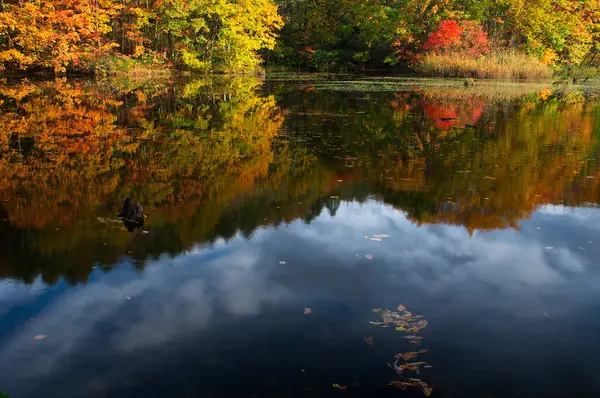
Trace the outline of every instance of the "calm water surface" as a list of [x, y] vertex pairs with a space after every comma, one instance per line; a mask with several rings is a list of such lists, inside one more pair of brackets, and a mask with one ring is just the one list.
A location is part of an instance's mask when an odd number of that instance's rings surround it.
[[[424, 397], [421, 386], [401, 390], [388, 384], [417, 377], [433, 389], [433, 397], [576, 397], [600, 395], [600, 263], [599, 157], [600, 105], [577, 95], [558, 98], [536, 85], [484, 85], [466, 90], [458, 85], [372, 80], [351, 83], [270, 78], [264, 81], [248, 77], [149, 82], [23, 81], [0, 85], [0, 390], [13, 397]], [[373, 308], [395, 309], [400, 303], [429, 324], [414, 334], [422, 337], [420, 348], [411, 344], [406, 332], [370, 324], [382, 320]], [[145, 206], [145, 226], [129, 231], [116, 217], [126, 196]], [[428, 350], [407, 362], [421, 362], [419, 374], [408, 368], [399, 375], [385, 363], [414, 348]]]

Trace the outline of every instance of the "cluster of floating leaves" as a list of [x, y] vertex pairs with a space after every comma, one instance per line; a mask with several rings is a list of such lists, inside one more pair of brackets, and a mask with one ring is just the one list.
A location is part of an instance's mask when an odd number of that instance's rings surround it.
[[[427, 326], [428, 322], [424, 319], [422, 315], [414, 315], [410, 312], [402, 305], [397, 307], [397, 312], [386, 309], [373, 309], [373, 312], [380, 314], [382, 321], [374, 322], [369, 322], [373, 325], [383, 327], [391, 327], [395, 326], [395, 330], [412, 333], [416, 333]], [[423, 338], [415, 336], [405, 336], [412, 342], [418, 345], [418, 342]]]
[[[418, 377], [421, 368], [432, 368], [425, 362], [416, 360], [416, 356], [426, 353], [427, 349], [416, 350], [395, 354], [394, 361], [385, 363], [403, 380], [390, 382], [389, 385], [402, 390], [405, 390], [412, 387], [421, 388], [425, 396], [430, 396], [433, 390], [426, 382], [416, 377], [410, 377], [407, 372], [414, 372]], [[381, 321], [374, 321], [370, 323], [376, 326], [383, 327], [395, 327], [396, 331], [406, 332], [413, 334], [403, 337], [413, 344], [420, 347], [423, 337], [414, 335], [416, 333], [427, 326], [428, 322], [420, 315], [414, 315], [406, 309], [403, 305], [399, 305], [396, 311], [377, 308], [372, 311], [381, 315]]]

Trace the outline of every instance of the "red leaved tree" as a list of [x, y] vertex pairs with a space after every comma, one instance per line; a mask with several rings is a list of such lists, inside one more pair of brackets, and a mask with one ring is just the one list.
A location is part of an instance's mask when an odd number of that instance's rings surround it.
[[440, 24], [437, 30], [429, 35], [428, 40], [422, 45], [423, 49], [435, 52], [446, 52], [454, 49], [459, 46], [464, 29], [456, 20], [443, 20]]
[[490, 42], [487, 34], [479, 22], [475, 21], [465, 21], [462, 23], [463, 31], [461, 43], [464, 51], [475, 58], [490, 52]]
[[490, 52], [488, 35], [477, 21], [464, 21], [460, 24], [454, 20], [443, 20], [440, 24], [437, 30], [430, 34], [426, 42], [422, 45], [422, 49], [432, 53], [442, 54], [453, 53], [464, 53], [473, 57], [477, 57]]

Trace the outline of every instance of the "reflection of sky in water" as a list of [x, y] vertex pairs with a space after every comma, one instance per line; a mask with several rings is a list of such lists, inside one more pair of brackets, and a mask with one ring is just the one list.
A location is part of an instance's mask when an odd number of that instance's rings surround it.
[[[39, 280], [31, 287], [0, 281], [0, 386], [15, 396], [37, 396], [51, 384], [56, 396], [99, 394], [127, 384], [148, 361], [165, 374], [173, 373], [171, 356], [206, 344], [204, 354], [238, 340], [231, 330], [242, 328], [250, 342], [262, 333], [288, 335], [306, 320], [301, 314], [303, 306], [312, 306], [314, 311], [341, 311], [322, 321], [342, 323], [337, 336], [321, 336], [323, 346], [374, 331], [367, 328], [372, 306], [394, 306], [401, 302], [425, 316], [431, 324], [423, 332], [440, 373], [436, 382], [442, 386], [452, 384], [450, 380], [507, 376], [506, 385], [526, 383], [520, 371], [530, 371], [528, 383], [539, 383], [564, 365], [546, 363], [549, 358], [569, 366], [571, 380], [584, 380], [587, 391], [598, 387], [588, 379], [598, 369], [582, 355], [598, 349], [593, 337], [600, 329], [597, 322], [588, 318], [597, 308], [596, 299], [599, 289], [597, 263], [600, 213], [597, 209], [569, 209], [562, 207], [544, 207], [523, 223], [521, 231], [501, 230], [470, 235], [463, 227], [440, 225], [415, 226], [400, 211], [371, 201], [365, 204], [344, 203], [333, 218], [325, 211], [310, 226], [299, 220], [278, 229], [259, 228], [248, 241], [240, 237], [208, 247], [197, 247], [174, 258], [165, 257], [149, 265], [141, 274], [123, 265], [106, 274], [96, 271], [88, 284], [70, 288], [62, 284], [47, 289]], [[364, 236], [383, 233], [392, 237], [377, 243]], [[556, 387], [561, 378], [532, 390]], [[37, 343], [32, 337], [41, 333], [49, 336]], [[457, 371], [454, 361], [467, 370]], [[374, 256], [372, 262], [365, 258], [366, 253]], [[195, 365], [200, 358], [185, 361]]]

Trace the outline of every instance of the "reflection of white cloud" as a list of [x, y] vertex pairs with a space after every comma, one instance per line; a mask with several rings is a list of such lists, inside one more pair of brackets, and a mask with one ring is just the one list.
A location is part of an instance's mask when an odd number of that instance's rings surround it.
[[[277, 302], [289, 296], [288, 291], [280, 285], [267, 281], [268, 275], [255, 254], [246, 249], [243, 240], [235, 240], [229, 245], [241, 249], [220, 253], [209, 250], [179, 256], [172, 260], [150, 265], [142, 277], [122, 283], [98, 283], [87, 286], [78, 286], [62, 296], [34, 320], [25, 325], [24, 329], [0, 348], [0, 369], [9, 369], [11, 377], [31, 377], [57, 371], [65, 357], [78, 350], [85, 339], [103, 322], [109, 322], [118, 330], [111, 336], [112, 346], [106, 347], [107, 351], [130, 352], [134, 350], [156, 346], [201, 329], [208, 325], [217, 306], [221, 310], [237, 316], [257, 314], [260, 310], [261, 305]], [[48, 336], [45, 340], [36, 343], [31, 339], [37, 334], [44, 334]], [[118, 276], [120, 270], [104, 276], [108, 280]], [[142, 308], [132, 314], [131, 308]]]
[[[326, 211], [307, 226], [302, 219], [276, 229], [259, 228], [248, 243], [240, 235], [228, 241], [218, 240], [209, 247], [199, 245], [174, 258], [163, 257], [146, 268], [141, 276], [118, 267], [99, 282], [69, 289], [10, 340], [0, 347], [0, 379], [17, 380], [61, 371], [65, 358], [75, 354], [84, 355], [86, 343], [106, 340], [106, 355], [126, 354], [156, 347], [206, 328], [220, 311], [237, 317], [259, 314], [262, 306], [281, 302], [302, 291], [304, 303], [315, 297], [350, 294], [355, 299], [356, 286], [374, 296], [386, 284], [392, 284], [397, 292], [412, 291], [441, 303], [450, 296], [454, 302], [452, 312], [468, 312], [479, 305], [488, 309], [501, 306], [513, 315], [528, 305], [543, 307], [540, 292], [570, 288], [577, 276], [584, 280], [589, 268], [582, 254], [557, 245], [555, 250], [546, 250], [536, 236], [512, 230], [469, 233], [461, 226], [443, 225], [416, 226], [401, 211], [373, 202], [363, 204], [343, 203], [333, 219]], [[1, 283], [0, 288], [0, 303], [16, 305], [24, 287]], [[97, 338], [97, 330], [103, 323], [110, 324], [112, 332], [107, 339]], [[383, 233], [392, 237], [381, 242], [374, 242], [364, 237]], [[567, 311], [569, 302], [552, 308], [554, 312]], [[47, 334], [48, 338], [40, 342], [31, 341], [36, 334]], [[342, 283], [348, 283], [347, 294], [335, 289]], [[365, 259], [365, 254], [374, 254], [373, 263]], [[375, 272], [371, 280], [371, 271], [359, 272], [372, 266]], [[563, 215], [546, 213], [544, 217], [555, 218]], [[287, 265], [281, 266], [277, 260], [287, 260]], [[562, 232], [561, 239], [566, 240], [568, 233]], [[296, 266], [302, 261], [307, 267]], [[547, 311], [536, 309], [537, 314]]]
[[[586, 261], [578, 254], [566, 249], [547, 251], [541, 243], [512, 230], [487, 232], [476, 232], [472, 237], [464, 227], [449, 225], [428, 225], [421, 227], [416, 226], [402, 213], [389, 206], [369, 202], [362, 205], [353, 204], [341, 206], [335, 219], [322, 216], [316, 219], [308, 231], [301, 222], [295, 222], [290, 229], [301, 239], [308, 239], [313, 245], [317, 242], [324, 242], [322, 250], [330, 254], [348, 253], [349, 257], [357, 254], [362, 258], [367, 252], [386, 262], [393, 273], [400, 273], [414, 281], [421, 280], [424, 284], [423, 288], [429, 290], [447, 289], [449, 285], [460, 285], [473, 279], [501, 289], [512, 290], [526, 286], [540, 288], [553, 286], [565, 282], [564, 272], [582, 272]], [[364, 238], [375, 233], [386, 233], [393, 237], [382, 242], [374, 242]]]
[[541, 207], [537, 210], [537, 214], [543, 216], [550, 216], [567, 218], [569, 223], [579, 225], [586, 228], [596, 229], [600, 229], [600, 213], [597, 207], [581, 207], [575, 208], [558, 205], [546, 205]]
[[0, 281], [0, 316], [7, 312], [11, 306], [30, 300], [34, 299], [47, 289], [39, 277], [32, 285], [25, 285], [9, 280], [4, 280]]
[[22, 289], [16, 283], [9, 280], [0, 281], [0, 303], [5, 302], [11, 301]]
[[[230, 314], [240, 316], [259, 314], [260, 305], [275, 303], [288, 296], [288, 291], [279, 285], [267, 282], [268, 275], [261, 268], [257, 257], [250, 252], [244, 250], [217, 258], [205, 264], [199, 264], [198, 258], [177, 258], [186, 271], [181, 275], [171, 278], [163, 272], [153, 274], [155, 283], [145, 283], [153, 288], [143, 299], [144, 305], [142, 312], [144, 316], [137, 321], [125, 320], [121, 326], [121, 332], [115, 336], [116, 347], [121, 351], [130, 351], [140, 348], [150, 347], [173, 339], [182, 334], [205, 327], [209, 322], [216, 307], [223, 308]], [[190, 268], [206, 266], [200, 276], [190, 279], [187, 275]]]
[[574, 214], [580, 210], [572, 208], [571, 208], [560, 205], [556, 205], [548, 204], [549, 205], [544, 205], [539, 207], [537, 210], [538, 213], [547, 214]]

